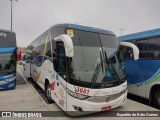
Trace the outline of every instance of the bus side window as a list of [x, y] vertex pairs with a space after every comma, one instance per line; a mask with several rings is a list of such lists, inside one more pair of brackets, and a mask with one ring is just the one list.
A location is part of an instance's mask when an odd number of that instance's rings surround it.
[[148, 49], [147, 51], [148, 47], [148, 40], [138, 40], [137, 42], [137, 46], [139, 49], [140, 53], [139, 54], [139, 58], [146, 59], [144, 58], [148, 58]]
[[62, 78], [66, 78], [63, 76], [66, 76], [66, 64], [65, 51], [64, 44], [60, 42], [57, 42], [57, 54], [55, 55], [57, 55], [56, 59], [58, 60], [56, 60], [57, 66], [57, 72]]
[[122, 54], [125, 59], [133, 59], [133, 52], [132, 48], [124, 46], [120, 46], [120, 50]]
[[149, 58], [154, 59], [160, 59], [160, 37], [156, 38], [149, 39], [148, 50], [149, 54]]

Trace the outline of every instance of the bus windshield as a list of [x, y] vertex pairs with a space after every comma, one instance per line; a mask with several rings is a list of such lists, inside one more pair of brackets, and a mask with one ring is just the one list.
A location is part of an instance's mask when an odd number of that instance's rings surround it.
[[16, 72], [16, 62], [15, 57], [16, 59], [16, 53], [0, 53], [0, 76], [6, 75], [11, 73]]
[[0, 31], [0, 42], [4, 44], [0, 44], [0, 48], [14, 47], [16, 46], [16, 38], [15, 33], [11, 33]]
[[[125, 81], [124, 76], [125, 78], [124, 69], [124, 65], [121, 54], [118, 48], [119, 46], [115, 36], [106, 35], [102, 34], [87, 32], [79, 31], [78, 35], [79, 35], [80, 46], [74, 46], [74, 55], [71, 61], [71, 81], [75, 84], [83, 86], [96, 88], [105, 87], [111, 87], [116, 86], [120, 84]], [[74, 45], [74, 40], [73, 43]]]

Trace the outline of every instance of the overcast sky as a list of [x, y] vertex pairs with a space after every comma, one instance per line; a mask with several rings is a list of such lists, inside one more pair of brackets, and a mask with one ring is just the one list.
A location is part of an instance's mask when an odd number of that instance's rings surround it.
[[[14, 0], [13, 5], [13, 30], [17, 35], [17, 40], [18, 46], [25, 47], [28, 45], [36, 38], [51, 26], [58, 23], [74, 23], [92, 26], [109, 30], [113, 31], [117, 36], [120, 36], [120, 32], [119, 28], [123, 28], [127, 29], [122, 34], [128, 34], [147, 30], [151, 29], [160, 28], [160, 0], [18, 0], [18, 3]], [[0, 0], [0, 28], [6, 29], [10, 29], [10, 0]]]

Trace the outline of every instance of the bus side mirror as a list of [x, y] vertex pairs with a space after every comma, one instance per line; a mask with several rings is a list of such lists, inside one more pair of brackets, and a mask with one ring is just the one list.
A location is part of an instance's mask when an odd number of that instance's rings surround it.
[[133, 44], [128, 42], [120, 42], [121, 47], [122, 46], [126, 46], [127, 47], [132, 48], [133, 52], [133, 56], [134, 60], [138, 60], [139, 58], [139, 49], [137, 48], [138, 47]]
[[55, 41], [62, 41], [64, 44], [65, 49], [65, 53], [67, 57], [73, 57], [74, 53], [73, 47], [73, 43], [71, 37], [65, 34], [61, 34], [63, 35], [59, 35], [59, 36], [54, 38]]

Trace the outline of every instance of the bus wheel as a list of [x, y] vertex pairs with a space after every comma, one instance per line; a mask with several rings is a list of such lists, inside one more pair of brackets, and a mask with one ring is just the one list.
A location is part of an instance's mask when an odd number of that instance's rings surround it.
[[51, 98], [51, 89], [49, 83], [46, 83], [45, 88], [45, 93], [49, 104], [54, 103], [54, 102]]
[[154, 95], [154, 106], [159, 109], [160, 109], [160, 89], [157, 89]]

